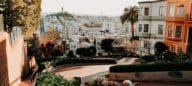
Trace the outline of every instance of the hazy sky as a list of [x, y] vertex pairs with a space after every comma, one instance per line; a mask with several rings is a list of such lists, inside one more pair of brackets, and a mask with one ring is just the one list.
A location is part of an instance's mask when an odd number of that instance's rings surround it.
[[61, 11], [61, 7], [63, 7], [65, 12], [66, 11], [67, 11], [71, 13], [79, 14], [83, 14], [98, 15], [102, 15], [100, 14], [107, 15], [118, 15], [122, 14], [124, 7], [132, 5], [137, 5], [137, 3], [138, 1], [142, 1], [144, 0], [43, 0], [42, 5], [42, 7], [43, 13], [50, 12], [56, 12]]

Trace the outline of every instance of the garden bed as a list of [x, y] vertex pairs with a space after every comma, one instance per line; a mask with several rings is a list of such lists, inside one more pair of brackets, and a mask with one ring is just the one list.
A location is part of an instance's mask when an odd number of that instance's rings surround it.
[[152, 82], [156, 81], [169, 82], [169, 81], [174, 82], [188, 82], [192, 81], [192, 75], [191, 77], [192, 69], [192, 64], [191, 62], [179, 63], [173, 62], [175, 63], [161, 63], [143, 64], [125, 65], [118, 65], [110, 67], [110, 71], [109, 76], [110, 80], [120, 81], [122, 80], [126, 80], [141, 81], [152, 81]]
[[107, 58], [69, 58], [71, 59], [67, 58], [61, 58], [56, 60], [55, 60], [52, 65], [55, 66], [64, 65], [68, 65], [72, 64], [70, 65], [84, 64], [88, 65], [88, 64], [92, 65], [96, 65], [111, 64], [116, 64], [117, 63], [115, 59]]
[[178, 63], [174, 62], [176, 63], [160, 63], [146, 64], [142, 64], [126, 65], [118, 65], [110, 67], [110, 72], [147, 72], [162, 71], [191, 71], [192, 69], [192, 62]]

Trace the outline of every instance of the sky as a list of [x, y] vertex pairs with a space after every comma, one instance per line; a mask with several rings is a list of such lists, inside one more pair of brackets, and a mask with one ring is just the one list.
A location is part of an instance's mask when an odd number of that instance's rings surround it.
[[89, 15], [103, 15], [118, 16], [122, 14], [123, 13], [123, 9], [126, 7], [134, 5], [138, 5], [137, 2], [141, 1], [145, 1], [143, 0], [43, 0], [42, 5], [42, 12], [45, 13], [60, 12], [62, 7], [63, 7], [64, 11], [66, 11], [70, 13], [76, 14]]

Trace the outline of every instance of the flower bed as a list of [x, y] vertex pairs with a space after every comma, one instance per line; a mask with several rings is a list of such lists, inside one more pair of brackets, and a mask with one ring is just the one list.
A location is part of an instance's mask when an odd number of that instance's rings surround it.
[[148, 72], [163, 71], [187, 71], [192, 70], [192, 62], [179, 63], [173, 62], [175, 63], [160, 63], [146, 64], [142, 64], [126, 65], [118, 65], [110, 67], [110, 72], [117, 72], [115, 73], [120, 72]]

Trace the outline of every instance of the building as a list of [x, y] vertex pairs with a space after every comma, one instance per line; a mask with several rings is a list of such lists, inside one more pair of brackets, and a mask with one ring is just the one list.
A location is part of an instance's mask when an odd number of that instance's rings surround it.
[[164, 36], [165, 24], [166, 4], [166, 0], [157, 0], [155, 1], [145, 1], [139, 2], [139, 15], [136, 33], [136, 35], [140, 37], [141, 41], [140, 42], [140, 52], [144, 53], [145, 54], [154, 54], [154, 47], [155, 43], [159, 41], [163, 41]]
[[1, 64], [0, 71], [0, 82], [1, 80], [0, 86], [18, 86], [18, 85], [21, 81], [22, 74], [25, 72], [23, 70], [28, 66], [30, 65], [26, 64], [26, 49], [23, 36], [21, 31], [21, 27], [13, 27], [12, 31], [9, 33], [8, 33], [4, 31], [3, 16], [4, 15], [0, 14], [0, 66]]
[[177, 53], [182, 51], [186, 53], [188, 53], [192, 55], [192, 0], [167, 0], [167, 9], [166, 26], [165, 37], [165, 42], [168, 46], [170, 50]]

